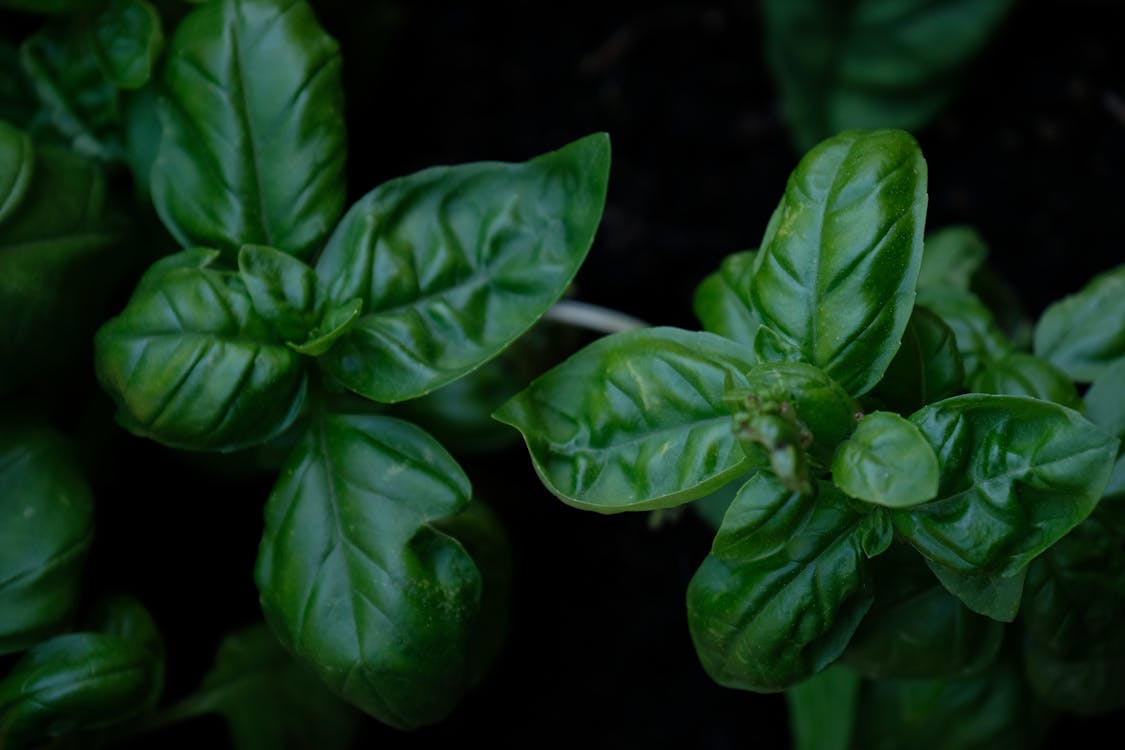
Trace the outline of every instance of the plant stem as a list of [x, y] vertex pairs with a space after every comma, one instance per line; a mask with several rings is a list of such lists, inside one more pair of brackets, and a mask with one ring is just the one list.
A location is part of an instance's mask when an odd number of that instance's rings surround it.
[[600, 333], [609, 334], [647, 327], [650, 325], [639, 319], [617, 311], [588, 303], [568, 299], [559, 301], [545, 314], [545, 319], [560, 323], [586, 328]]

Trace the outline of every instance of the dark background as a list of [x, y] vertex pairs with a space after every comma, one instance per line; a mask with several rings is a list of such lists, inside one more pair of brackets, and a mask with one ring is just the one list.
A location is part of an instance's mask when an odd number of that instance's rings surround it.
[[[692, 291], [727, 253], [756, 246], [797, 157], [779, 117], [777, 96], [761, 55], [764, 36], [757, 2], [531, 3], [313, 2], [324, 25], [342, 42], [350, 135], [349, 179], [354, 198], [385, 180], [432, 165], [485, 159], [523, 160], [596, 130], [609, 131], [614, 146], [610, 193], [602, 226], [576, 286], [577, 296], [661, 324], [698, 328], [691, 311]], [[365, 723], [360, 747], [415, 748], [483, 743], [485, 747], [781, 748], [787, 745], [785, 701], [719, 688], [706, 677], [690, 647], [683, 595], [711, 534], [690, 511], [676, 523], [652, 530], [645, 514], [604, 517], [564, 507], [539, 485], [522, 446], [488, 457], [465, 457], [464, 463], [479, 495], [492, 503], [505, 523], [514, 552], [513, 610], [508, 645], [491, 676], [444, 724], [407, 735]], [[1122, 263], [1123, 176], [1125, 174], [1125, 3], [1093, 0], [1019, 3], [992, 43], [971, 68], [958, 97], [932, 125], [916, 134], [929, 163], [929, 228], [964, 222], [978, 228], [992, 248], [991, 265], [1014, 285], [1031, 313], [1077, 289], [1094, 273]], [[98, 500], [98, 536], [89, 587], [128, 590], [147, 603], [168, 640], [169, 698], [174, 699], [195, 687], [211, 660], [222, 634], [259, 616], [251, 575], [270, 477], [217, 478], [195, 470], [185, 457], [123, 433], [88, 426], [108, 419], [108, 403], [87, 414], [87, 429], [101, 435], [95, 463], [91, 468]], [[205, 719], [137, 743], [138, 747], [223, 747], [226, 730], [219, 719]], [[1051, 736], [1051, 746], [1092, 740], [1097, 732], [1121, 728], [1121, 716], [1082, 721], [1062, 718]]]

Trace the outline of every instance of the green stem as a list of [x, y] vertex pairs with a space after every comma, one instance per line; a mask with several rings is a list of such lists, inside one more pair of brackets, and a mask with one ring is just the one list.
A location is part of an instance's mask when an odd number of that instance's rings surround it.
[[568, 299], [558, 301], [544, 316], [546, 320], [586, 328], [600, 333], [609, 334], [647, 327], [650, 325], [639, 319], [617, 311], [588, 303]]

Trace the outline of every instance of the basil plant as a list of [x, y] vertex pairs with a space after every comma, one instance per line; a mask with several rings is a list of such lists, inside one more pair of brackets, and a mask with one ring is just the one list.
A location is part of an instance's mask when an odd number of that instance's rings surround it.
[[137, 160], [159, 219], [183, 249], [154, 263], [141, 277], [123, 310], [99, 329], [95, 342], [96, 376], [116, 405], [120, 423], [137, 435], [187, 450], [229, 452], [265, 445], [292, 445], [265, 507], [265, 525], [254, 575], [266, 621], [283, 646], [336, 693], [371, 716], [397, 728], [412, 729], [442, 719], [483, 672], [495, 651], [504, 580], [495, 519], [474, 499], [468, 478], [443, 446], [418, 426], [386, 413], [387, 406], [424, 396], [471, 373], [513, 344], [563, 294], [590, 248], [604, 205], [609, 167], [608, 138], [597, 133], [523, 163], [480, 163], [429, 169], [378, 185], [346, 209], [346, 144], [340, 50], [305, 2], [288, 0], [214, 0], [191, 9], [169, 36], [155, 94], [160, 136], [149, 161]]
[[[1100, 703], [1125, 704], [1120, 632], [1125, 616], [1119, 565], [1121, 517], [1111, 501], [1122, 495], [1119, 439], [1125, 431], [1125, 299], [1120, 268], [1048, 310], [1033, 332], [1034, 353], [1022, 351], [1018, 325], [1009, 334], [978, 293], [984, 246], [970, 230], [954, 227], [923, 241], [928, 169], [915, 140], [902, 130], [846, 131], [814, 147], [797, 165], [756, 251], [732, 254], [698, 288], [694, 307], [706, 331], [643, 327], [600, 339], [537, 379], [494, 415], [520, 431], [545, 487], [568, 505], [604, 513], [670, 508], [710, 496], [725, 485], [729, 503], [708, 553], [687, 590], [687, 616], [694, 645], [705, 670], [721, 685], [760, 693], [791, 690], [802, 748], [848, 747], [852, 726], [874, 731], [884, 745], [857, 739], [855, 747], [911, 747], [951, 716], [977, 712], [964, 738], [926, 747], [972, 747], [1003, 730], [1030, 731], [1033, 700], [1073, 710], [1110, 684]], [[817, 741], [817, 728], [834, 712], [841, 723]], [[1094, 383], [1081, 399], [1071, 378]], [[860, 692], [859, 677], [874, 681]]]

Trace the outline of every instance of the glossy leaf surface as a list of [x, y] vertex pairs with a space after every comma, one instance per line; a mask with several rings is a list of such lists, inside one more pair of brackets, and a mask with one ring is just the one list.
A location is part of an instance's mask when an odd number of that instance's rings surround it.
[[753, 272], [755, 251], [745, 251], [732, 254], [724, 258], [718, 271], [708, 276], [697, 288], [693, 300], [694, 310], [704, 329], [747, 345], [752, 345], [761, 322], [749, 299], [750, 278]]
[[768, 59], [781, 92], [783, 110], [798, 148], [809, 148], [820, 139], [849, 128], [896, 127], [913, 130], [925, 125], [953, 95], [959, 75], [985, 44], [1012, 4], [1012, 0], [947, 0], [936, 3], [929, 0], [859, 0], [845, 4], [821, 0], [769, 0], [764, 3]]
[[1125, 357], [1125, 266], [1121, 266], [1096, 277], [1077, 293], [1064, 298], [1048, 307], [1038, 322], [1034, 332], [1034, 352], [1057, 366], [1073, 379], [1082, 382], [1091, 382], [1100, 376], [1115, 360]]
[[63, 626], [77, 604], [82, 567], [94, 534], [93, 497], [62, 436], [47, 428], [10, 426], [0, 429], [0, 655], [24, 649]]
[[603, 211], [609, 170], [609, 142], [606, 134], [595, 134], [521, 164], [488, 162], [430, 169], [385, 183], [362, 198], [343, 218], [316, 267], [334, 303], [362, 299], [365, 313], [322, 361], [332, 375], [350, 389], [375, 401], [397, 402], [423, 395], [479, 367], [517, 339], [562, 295], [588, 252]]
[[352, 746], [359, 717], [349, 706], [330, 692], [315, 675], [297, 662], [279, 643], [266, 626], [258, 624], [233, 633], [222, 640], [212, 668], [205, 677], [193, 705], [194, 713], [220, 713], [227, 722], [233, 747], [237, 750], [294, 750], [316, 747], [325, 750], [342, 750]]
[[346, 188], [344, 170], [346, 141], [338, 44], [319, 27], [310, 6], [302, 0], [220, 0], [200, 6], [181, 22], [170, 41], [164, 73], [161, 106], [163, 136], [152, 174], [152, 200], [167, 229], [185, 246], [204, 245], [221, 249], [232, 262], [242, 244], [262, 244], [303, 257], [312, 254], [332, 229], [343, 208]]
[[[728, 511], [711, 555], [706, 558], [689, 585], [687, 597], [689, 628], [699, 657], [708, 674], [723, 686], [765, 692], [787, 689], [825, 668], [840, 655], [875, 598], [866, 558], [883, 550], [865, 542], [870, 530], [868, 516], [853, 510], [843, 495], [829, 483], [821, 483], [816, 497], [790, 492], [765, 470], [748, 480]], [[886, 535], [882, 548], [891, 541]]]
[[254, 245], [244, 245], [238, 256], [239, 271], [252, 300], [255, 311], [271, 323], [280, 337], [288, 341], [301, 342], [319, 325], [324, 305], [324, 293], [318, 277], [311, 268], [298, 259], [273, 248]]
[[990, 364], [980, 371], [971, 381], [972, 392], [1005, 395], [1026, 396], [1054, 402], [1070, 408], [1080, 408], [1081, 400], [1073, 382], [1065, 373], [1045, 359], [1023, 352], [1014, 352]]
[[62, 635], [40, 643], [27, 653], [0, 682], [0, 746], [20, 748], [36, 740], [110, 726], [137, 716], [155, 705], [162, 687], [163, 655], [156, 631], [143, 608], [128, 599], [120, 599], [104, 612], [105, 620], [99, 629]]
[[481, 607], [482, 588], [480, 572], [463, 545], [440, 528], [440, 521], [461, 512], [469, 503], [469, 481], [451, 457], [427, 434], [407, 423], [389, 417], [326, 415], [315, 417], [304, 440], [297, 446], [270, 496], [255, 575], [265, 617], [282, 644], [340, 695], [373, 717], [404, 730], [436, 722], [448, 714], [474, 678], [473, 638]]
[[922, 235], [926, 209], [926, 165], [914, 139], [902, 131], [849, 132], [826, 140], [807, 154], [790, 177], [786, 191], [762, 242], [750, 289], [751, 301], [765, 325], [798, 344], [808, 360], [825, 371], [853, 395], [861, 395], [878, 382], [896, 352], [910, 316], [922, 250]]
[[1118, 442], [1072, 410], [1040, 400], [1007, 396], [968, 395], [949, 399], [925, 408], [910, 417], [937, 452], [941, 473], [938, 497], [932, 501], [893, 513], [896, 530], [930, 559], [961, 573], [1012, 576], [1091, 513], [1110, 475]]
[[27, 192], [34, 169], [34, 150], [30, 137], [0, 119], [0, 224], [17, 209]]
[[207, 251], [187, 251], [178, 258], [162, 260], [164, 272], [152, 272], [142, 280], [124, 311], [101, 327], [94, 342], [98, 379], [119, 407], [119, 419], [133, 432], [173, 446], [199, 450], [233, 450], [265, 442], [285, 430], [298, 415], [305, 399], [306, 377], [299, 355], [278, 340], [267, 322], [254, 311], [248, 291], [238, 274], [199, 267]]
[[934, 449], [914, 425], [896, 414], [888, 412], [876, 412], [863, 416], [851, 437], [841, 443], [832, 462], [832, 476], [834, 484], [851, 497], [891, 508], [901, 508], [919, 504], [935, 497], [938, 490], [939, 468]]
[[1013, 575], [1006, 577], [984, 574], [965, 573], [928, 559], [926, 563], [931, 571], [948, 591], [958, 598], [972, 611], [1000, 622], [1010, 622], [1014, 621], [1020, 608], [1028, 569], [1026, 567]]
[[942, 319], [924, 307], [915, 305], [899, 348], [881, 380], [870, 394], [878, 402], [894, 412], [910, 413], [926, 405], [959, 394], [964, 389], [964, 368], [954, 332]]
[[714, 334], [667, 328], [650, 328], [619, 333], [596, 341], [536, 380], [496, 412], [496, 418], [522, 432], [540, 478], [564, 503], [605, 513], [671, 507], [702, 496], [748, 469], [750, 462], [732, 433], [730, 413], [723, 400], [727, 384], [746, 385], [745, 372], [754, 365], [749, 349]]

